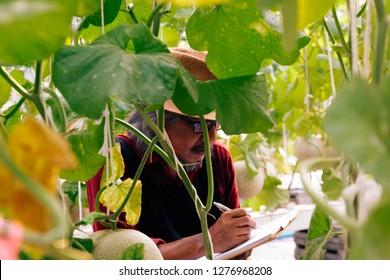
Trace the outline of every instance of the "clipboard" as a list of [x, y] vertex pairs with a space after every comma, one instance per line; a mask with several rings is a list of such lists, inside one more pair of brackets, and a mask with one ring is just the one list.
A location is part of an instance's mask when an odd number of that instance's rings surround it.
[[214, 254], [214, 260], [225, 260], [230, 259], [245, 252], [261, 245], [269, 242], [273, 240], [279, 236], [292, 222], [297, 216], [299, 212], [293, 210], [280, 217], [275, 220], [264, 225], [258, 225], [256, 229], [252, 230], [250, 239], [244, 242], [233, 248], [221, 253]]

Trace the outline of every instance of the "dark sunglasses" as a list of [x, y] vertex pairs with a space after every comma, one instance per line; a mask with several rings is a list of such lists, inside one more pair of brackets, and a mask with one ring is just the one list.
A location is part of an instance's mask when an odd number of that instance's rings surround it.
[[[189, 124], [192, 125], [194, 134], [195, 133], [198, 134], [202, 133], [202, 126], [200, 121], [194, 121], [188, 117], [187, 117], [183, 115], [178, 115], [178, 119], [179, 118]], [[214, 121], [206, 120], [208, 131], [210, 131], [213, 126], [215, 129], [216, 130], [220, 130], [221, 128], [220, 124], [218, 122]]]

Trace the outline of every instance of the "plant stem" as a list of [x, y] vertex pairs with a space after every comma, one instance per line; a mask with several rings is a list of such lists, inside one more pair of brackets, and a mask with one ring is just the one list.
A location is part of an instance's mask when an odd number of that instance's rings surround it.
[[5, 120], [5, 125], [7, 121], [17, 112], [18, 112], [18, 111], [23, 104], [26, 99], [23, 97], [21, 97], [21, 98], [16, 105], [14, 105], [11, 111], [5, 115], [1, 115]]
[[118, 209], [114, 215], [114, 217], [118, 218], [122, 211], [125, 207], [127, 203], [127, 202], [130, 198], [133, 191], [141, 175], [143, 169], [146, 163], [148, 158], [153, 150], [156, 143], [157, 143], [158, 139], [157, 137], [154, 137], [147, 149], [134, 176], [132, 185], [131, 185], [130, 189], [125, 198], [122, 204]]
[[42, 118], [42, 119], [46, 121], [46, 112], [43, 105], [41, 98], [41, 90], [42, 90], [41, 86], [42, 66], [42, 61], [38, 61], [36, 65], [36, 71], [35, 80], [34, 91], [32, 96], [33, 100], [32, 100], [37, 108]]
[[359, 71], [359, 60], [358, 39], [357, 24], [356, 11], [355, 13], [356, 7], [355, 3], [356, 4], [355, 0], [349, 0], [348, 3], [348, 8], [350, 20], [349, 29], [350, 36], [351, 54], [351, 61], [352, 75], [355, 76], [360, 74]]
[[[336, 51], [336, 53], [338, 60], [340, 64], [341, 69], [345, 79], [348, 81], [349, 81], [349, 77], [345, 68], [345, 64], [344, 63], [341, 55], [340, 52]], [[323, 20], [323, 24], [329, 36], [330, 41], [331, 39], [332, 44], [335, 44], [336, 42], [332, 33], [331, 32], [329, 27], [325, 20]]]
[[148, 28], [150, 28], [157, 15], [164, 6], [165, 5], [164, 3], [160, 3], [156, 5], [156, 6], [152, 11], [148, 19], [146, 24]]
[[59, 119], [59, 125], [58, 129], [60, 133], [65, 133], [66, 131], [66, 113], [64, 108], [59, 98], [56, 93], [53, 89], [46, 87], [48, 88], [44, 88], [44, 91], [50, 95], [56, 106], [58, 110], [59, 114], [58, 113]]
[[310, 171], [316, 166], [337, 162], [341, 160], [340, 158], [311, 158], [313, 159], [308, 159], [302, 162], [300, 169], [300, 173], [302, 181], [306, 191], [313, 201], [317, 206], [322, 211], [336, 220], [343, 226], [352, 231], [355, 231], [359, 230], [359, 226], [356, 221], [352, 219], [341, 214], [330, 206], [326, 200], [326, 199], [319, 195], [313, 187], [312, 187], [310, 178], [309, 177]]
[[335, 6], [333, 6], [332, 9], [332, 13], [340, 39], [341, 40], [341, 44], [343, 47], [348, 56], [350, 63], [352, 62], [351, 51], [348, 45], [345, 40], [342, 29], [340, 23], [338, 19], [337, 12]]
[[212, 169], [211, 154], [210, 142], [209, 137], [208, 130], [206, 122], [204, 118], [204, 116], [199, 116], [200, 118], [204, 140], [205, 155], [206, 167], [208, 183], [208, 191], [207, 200], [204, 211], [208, 213], [210, 210], [212, 206], [214, 195], [214, 182]]
[[378, 31], [377, 32], [376, 45], [374, 57], [373, 80], [375, 84], [380, 84], [383, 74], [384, 63], [386, 56], [386, 52], [388, 36], [389, 21], [386, 17], [386, 11], [385, 6], [383, 0], [374, 0], [377, 16]]
[[22, 95], [22, 97], [28, 100], [33, 101], [33, 99], [29, 92], [23, 87], [6, 71], [3, 66], [0, 66], [0, 75], [15, 89], [18, 93]]
[[[136, 135], [141, 138], [141, 140], [145, 142], [146, 144], [150, 145], [151, 141], [150, 139], [132, 125], [120, 119], [116, 118], [115, 121], [119, 124], [130, 130], [130, 131]], [[171, 166], [175, 166], [174, 162], [170, 159], [166, 153], [158, 146], [154, 146], [154, 151], [155, 151]]]
[[135, 24], [139, 23], [139, 22], [135, 15], [133, 10], [134, 6], [132, 3], [131, 6], [129, 5], [128, 11], [127, 11], [134, 23]]
[[[158, 127], [151, 119], [144, 110], [139, 104], [134, 104], [135, 107], [143, 118], [154, 132], [158, 138], [161, 145], [163, 149], [167, 154], [173, 164], [171, 167], [177, 171], [179, 176], [183, 182], [185, 187], [195, 204], [196, 210], [200, 219], [200, 221], [204, 239], [206, 251], [206, 256], [213, 258], [212, 246], [212, 242], [209, 234], [204, 232], [204, 229], [208, 231], [207, 220], [206, 216], [208, 212], [204, 213], [205, 207], [200, 199], [197, 194], [196, 188], [194, 187], [187, 174], [184, 168], [177, 158], [173, 148], [165, 131], [165, 128], [162, 133]], [[203, 218], [202, 215], [206, 215]]]

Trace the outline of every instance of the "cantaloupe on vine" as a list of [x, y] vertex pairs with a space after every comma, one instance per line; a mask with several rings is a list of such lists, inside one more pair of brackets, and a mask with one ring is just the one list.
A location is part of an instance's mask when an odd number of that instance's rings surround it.
[[[94, 248], [92, 252], [94, 259], [99, 260], [133, 259], [156, 260], [164, 260], [156, 244], [145, 234], [139, 231], [131, 229], [120, 229], [114, 230], [108, 229], [106, 230], [97, 231], [91, 234], [92, 239], [94, 244]], [[133, 254], [134, 258], [124, 258], [125, 251], [133, 245], [141, 245], [143, 252], [143, 256], [139, 254], [139, 250]]]

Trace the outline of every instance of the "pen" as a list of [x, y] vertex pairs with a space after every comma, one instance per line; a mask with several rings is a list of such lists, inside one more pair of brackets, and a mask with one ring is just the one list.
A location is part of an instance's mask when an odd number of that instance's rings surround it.
[[223, 212], [231, 210], [230, 208], [222, 204], [217, 202], [213, 202], [213, 203], [219, 210]]

